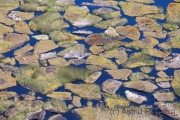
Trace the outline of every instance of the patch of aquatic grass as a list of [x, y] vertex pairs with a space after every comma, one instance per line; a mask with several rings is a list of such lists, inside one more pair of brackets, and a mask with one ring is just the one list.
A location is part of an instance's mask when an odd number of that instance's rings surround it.
[[172, 23], [169, 23], [161, 25], [166, 29], [172, 31], [174, 31], [178, 29], [180, 27], [177, 25]]
[[116, 95], [106, 94], [105, 97], [106, 95], [105, 100], [106, 104], [108, 107], [112, 109], [113, 108], [120, 107], [121, 106], [122, 107], [129, 106], [130, 102], [124, 98], [119, 95], [114, 94]]
[[17, 69], [14, 73], [16, 77], [17, 78], [19, 83], [23, 86], [29, 88], [34, 91], [37, 92], [43, 93], [47, 93], [54, 90], [55, 89], [61, 85], [61, 84], [57, 82], [57, 79], [54, 79], [53, 75], [52, 77], [44, 73], [44, 69], [38, 66], [24, 66], [20, 67], [18, 70]]
[[59, 67], [59, 69], [57, 73], [57, 78], [59, 78], [58, 81], [59, 79], [60, 83], [64, 84], [72, 82], [76, 80], [84, 80], [90, 75], [93, 73], [92, 71], [85, 68], [81, 68], [69, 67]]
[[50, 73], [49, 74], [45, 72], [45, 68], [44, 67], [36, 66], [22, 66], [14, 72], [14, 74], [17, 79], [19, 84], [32, 90], [36, 92], [40, 92], [41, 93], [46, 94], [55, 90], [55, 89], [63, 84], [69, 83], [74, 81], [77, 80], [85, 80], [91, 73], [92, 75], [92, 71], [89, 70], [84, 68], [66, 67], [54, 67], [55, 71]]
[[65, 28], [69, 27], [69, 25], [63, 21], [63, 17], [61, 16], [60, 15], [58, 12], [47, 12], [43, 14], [43, 15], [33, 18], [29, 24], [30, 28], [33, 30], [39, 31], [45, 34], [49, 34], [51, 32], [64, 29]]
[[10, 100], [4, 100], [0, 99], [0, 114], [4, 113], [9, 107], [14, 105], [16, 103], [14, 101]]
[[152, 57], [148, 55], [143, 54], [139, 52], [140, 53], [135, 53], [132, 55], [130, 57], [127, 61], [122, 64], [123, 67], [128, 68], [133, 68], [143, 66], [154, 65], [154, 61], [153, 57]]
[[[37, 11], [38, 4], [24, 4], [20, 6], [20, 9], [27, 12], [33, 12]], [[43, 12], [43, 10], [39, 10], [42, 12]]]
[[127, 43], [119, 41], [115, 41], [113, 42], [108, 43], [104, 45], [103, 44], [103, 48], [106, 50], [112, 50], [117, 48]]
[[4, 11], [9, 12], [7, 11], [12, 10], [18, 8], [19, 4], [19, 0], [0, 0], [0, 11]]
[[[43, 11], [41, 12], [47, 11], [51, 11], [55, 12], [60, 11], [64, 11], [67, 7], [67, 6], [75, 4], [73, 2], [67, 3], [69, 2], [62, 3], [58, 3], [57, 0], [26, 0], [26, 3], [25, 4], [21, 6], [22, 10], [27, 11]], [[28, 9], [32, 6], [35, 6], [33, 5], [37, 6], [37, 7], [33, 9]], [[59, 10], [58, 8], [59, 6]]]
[[64, 100], [54, 99], [49, 99], [45, 104], [45, 109], [47, 110], [53, 108], [55, 110], [56, 110], [60, 111], [64, 113], [68, 112], [68, 106], [67, 108], [66, 102], [62, 101]]

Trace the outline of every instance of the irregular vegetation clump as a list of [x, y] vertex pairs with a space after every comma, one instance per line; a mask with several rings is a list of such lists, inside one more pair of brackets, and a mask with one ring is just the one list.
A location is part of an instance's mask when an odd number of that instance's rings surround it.
[[45, 68], [37, 66], [23, 66], [14, 72], [14, 74], [20, 84], [25, 87], [30, 88], [31, 90], [39, 92], [45, 94], [51, 92], [55, 89], [63, 84], [69, 83], [74, 81], [77, 80], [85, 80], [91, 73], [92, 75], [92, 71], [89, 71], [91, 70], [81, 68], [81, 69], [73, 67], [47, 67]]

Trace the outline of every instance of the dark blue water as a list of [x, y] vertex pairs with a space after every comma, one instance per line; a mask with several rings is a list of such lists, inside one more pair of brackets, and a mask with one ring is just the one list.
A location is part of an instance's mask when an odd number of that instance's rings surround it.
[[[142, 103], [148, 105], [153, 105], [153, 104], [158, 101], [153, 97], [152, 93], [146, 93], [123, 87], [123, 84], [120, 88], [116, 93], [121, 95], [121, 96], [125, 97], [125, 90], [129, 90], [131, 91], [147, 97], [148, 101]], [[70, 27], [66, 29], [67, 31], [71, 32], [75, 30], [86, 30], [93, 31], [93, 33], [102, 33], [106, 30], [99, 29], [92, 26], [81, 28], [73, 27], [69, 22], [65, 20], [70, 26]], [[8, 88], [7, 91], [14, 91], [18, 93], [19, 95], [22, 94], [26, 94], [31, 91], [27, 89], [22, 87], [21, 87], [18, 83], [16, 87]], [[166, 9], [169, 3], [173, 1], [174, 0], [155, 0], [155, 3], [151, 5], [161, 6], [164, 10], [164, 13], [166, 13]], [[103, 71], [102, 70], [102, 74], [100, 77], [95, 83], [101, 86], [104, 81], [108, 79], [109, 79], [113, 78], [105, 72]], [[80, 118], [72, 112], [72, 110], [71, 109], [68, 113], [62, 114], [68, 120], [80, 120]], [[128, 20], [127, 26], [128, 25], [135, 25], [136, 23], [135, 21], [136, 17], [130, 17], [123, 14], [122, 10], [120, 11], [122, 15], [121, 18], [127, 18]], [[34, 46], [38, 41], [30, 36], [30, 41], [27, 42], [22, 45], [21, 47], [26, 45], [29, 43], [32, 46]], [[14, 51], [20, 48], [20, 46], [14, 50], [8, 52], [4, 54], [6, 58], [7, 57], [13, 57]], [[82, 2], [91, 2], [94, 0], [76, 0], [76, 5], [81, 6]], [[43, 101], [47, 101], [48, 97], [45, 95], [38, 93], [36, 93], [36, 97], [39, 96], [40, 98], [41, 96]], [[169, 69], [165, 71], [169, 76], [173, 76], [174, 70], [175, 69]], [[45, 118], [45, 120], [47, 120], [50, 116], [55, 115], [55, 113], [47, 112]], [[149, 75], [150, 76], [158, 77], [156, 76], [157, 72], [154, 68]], [[100, 8], [101, 7], [88, 6], [91, 14], [93, 10]], [[81, 44], [84, 44], [87, 49], [89, 49], [90, 46], [84, 41], [77, 41]], [[64, 88], [64, 87], [60, 87], [54, 91], [70, 91], [65, 89]], [[81, 99], [81, 102], [82, 106], [86, 106], [87, 100], [83, 99]], [[169, 37], [168, 36], [164, 39], [159, 39], [159, 43], [161, 43], [167, 41]], [[132, 50], [131, 52], [127, 52], [130, 56], [132, 53], [140, 51], [141, 50], [137, 50], [131, 49]], [[163, 115], [163, 119], [166, 120], [172, 120], [171, 118], [165, 115]], [[179, 53], [179, 49], [172, 49], [172, 53]], [[55, 51], [58, 52], [64, 49], [65, 48], [58, 48], [54, 50], [51, 51]], [[42, 33], [35, 31], [31, 31], [35, 34], [32, 35], [39, 35]], [[156, 20], [160, 23], [166, 23], [166, 22], [165, 18], [164, 20]], [[131, 70], [134, 72], [140, 71], [139, 68], [135, 68]], [[39, 12], [35, 12], [35, 16], [39, 16], [43, 13]], [[73, 83], [79, 84], [84, 83], [83, 81], [77, 81]], [[95, 100], [91, 102], [93, 102], [93, 106], [94, 106], [99, 102]], [[126, 42], [131, 42], [131, 40], [129, 39], [122, 40]], [[16, 60], [16, 67], [20, 67], [20, 65]], [[131, 102], [131, 105], [138, 106], [140, 105]], [[86, 66], [84, 63], [83, 65], [79, 65], [78, 67], [84, 67]], [[144, 38], [142, 32], [140, 38], [141, 39], [143, 39]], [[179, 101], [180, 99], [180, 97], [176, 96], [178, 98], [174, 101]], [[156, 60], [161, 60], [163, 59], [157, 58], [153, 58]], [[120, 69], [123, 67], [120, 65], [117, 67]], [[66, 101], [67, 104], [70, 104], [70, 101]], [[63, 13], [65, 12], [60, 12], [61, 15], [65, 14]], [[86, 37], [89, 35], [80, 35]], [[170, 88], [171, 91], [174, 91], [172, 90], [174, 89]], [[101, 100], [104, 100], [103, 96]], [[15, 10], [20, 10], [19, 8]], [[25, 21], [28, 23], [29, 23], [29, 21]], [[126, 0], [122, 0], [120, 1], [124, 1]], [[156, 108], [155, 106], [152, 107]], [[114, 59], [111, 60], [114, 61]], [[73, 93], [72, 96], [74, 95]], [[117, 0], [119, 1], [121, 0]]]

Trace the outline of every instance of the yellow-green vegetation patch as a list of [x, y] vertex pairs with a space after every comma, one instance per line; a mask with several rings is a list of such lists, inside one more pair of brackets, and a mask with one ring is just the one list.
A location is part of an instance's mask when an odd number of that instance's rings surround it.
[[86, 65], [87, 64], [97, 65], [104, 68], [113, 69], [117, 69], [117, 65], [110, 60], [106, 58], [99, 56], [92, 55], [88, 57], [86, 61]]
[[157, 87], [157, 86], [152, 83], [148, 81], [134, 80], [133, 81], [125, 82], [123, 84], [125, 87], [130, 88], [141, 91], [150, 93], [151, 92], [152, 92], [159, 87]]
[[19, 4], [19, 0], [0, 0], [0, 10], [6, 10], [7, 11], [12, 10], [18, 8]]
[[15, 105], [15, 101], [10, 100], [6, 100], [0, 99], [0, 114], [4, 113], [9, 107]]
[[76, 6], [69, 6], [66, 10], [64, 15], [65, 19], [66, 19], [72, 23], [73, 23], [80, 18], [84, 18], [89, 12], [89, 9], [85, 6], [80, 7]]
[[176, 95], [180, 96], [180, 70], [175, 70], [174, 73], [174, 78], [171, 83], [172, 87], [173, 88]]
[[40, 92], [41, 93], [46, 94], [50, 92], [53, 92], [55, 89], [63, 84], [64, 84], [77, 80], [85, 80], [91, 73], [92, 75], [92, 71], [89, 70], [84, 68], [66, 67], [54, 67], [52, 66], [44, 68], [43, 67], [35, 66], [23, 66], [16, 70], [15, 70], [14, 74], [18, 80], [18, 81], [22, 86], [27, 87], [34, 91]]
[[9, 33], [11, 33], [15, 30], [13, 28], [6, 26], [2, 24], [0, 24], [0, 29], [1, 27], [0, 32], [0, 34], [3, 35]]
[[104, 45], [103, 46], [104, 50], [112, 50], [124, 45], [128, 43], [120, 41], [119, 41], [115, 41], [108, 43]]
[[15, 22], [9, 18], [7, 16], [5, 13], [0, 12], [0, 23], [3, 23], [10, 26], [11, 25], [15, 24]]
[[162, 13], [158, 14], [159, 13], [155, 14], [151, 14], [145, 15], [147, 18], [156, 19], [164, 20], [166, 16], [164, 16], [166, 15]]
[[123, 36], [128, 38], [132, 40], [138, 40], [140, 37], [140, 33], [137, 27], [131, 26], [127, 25], [129, 26], [120, 26], [116, 27], [116, 31], [121, 35], [123, 35]]
[[5, 100], [16, 96], [18, 94], [15, 92], [11, 92], [3, 91], [1, 92], [0, 93], [0, 99], [1, 99]]
[[64, 113], [68, 112], [68, 108], [67, 107], [66, 102], [65, 102], [62, 100], [55, 99], [52, 99], [48, 100], [46, 103], [45, 101], [44, 109], [52, 112], [59, 113]]
[[142, 53], [145, 54], [156, 57], [163, 58], [167, 57], [169, 55], [167, 54], [166, 53], [159, 50], [155, 48], [146, 48], [142, 50]]
[[39, 31], [43, 33], [48, 34], [51, 32], [64, 29], [65, 28], [69, 27], [69, 25], [65, 22], [63, 21], [63, 17], [57, 12], [47, 12], [45, 13], [40, 16], [34, 18], [30, 21], [29, 25], [30, 29], [37, 31]]
[[178, 25], [171, 23], [167, 23], [162, 25], [165, 29], [172, 31], [174, 31], [178, 29], [180, 27]]
[[71, 63], [67, 61], [63, 58], [59, 57], [55, 58], [53, 58], [48, 60], [49, 64], [53, 66], [69, 66], [70, 64]]
[[113, 77], [113, 79], [127, 80], [128, 80], [128, 76], [133, 72], [129, 69], [119, 69], [117, 70], [107, 70], [105, 71]]
[[143, 54], [139, 52], [137, 53], [132, 54], [128, 60], [122, 64], [123, 67], [128, 68], [133, 68], [143, 66], [149, 66], [154, 65], [154, 60], [151, 56], [144, 54]]
[[126, 18], [115, 18], [117, 19], [113, 19], [99, 22], [94, 25], [94, 27], [102, 29], [106, 29], [110, 27], [114, 27], [124, 25], [128, 22]]
[[11, 76], [11, 72], [0, 72], [0, 90], [1, 90], [11, 87], [16, 86], [16, 79], [15, 78]]
[[51, 92], [57, 88], [62, 85], [59, 81], [58, 83], [58, 78], [53, 74], [55, 74], [54, 72], [51, 76], [51, 74], [47, 74], [44, 70], [45, 69], [38, 66], [23, 66], [21, 67], [14, 72], [14, 74], [17, 79], [19, 84], [25, 87], [27, 87], [36, 92], [40, 92], [41, 93], [46, 94], [50, 92]]
[[39, 42], [35, 44], [34, 48], [34, 52], [37, 53], [42, 53], [47, 52], [54, 49], [58, 48], [58, 45], [53, 42], [55, 41], [50, 40], [46, 40], [44, 41], [39, 41]]
[[56, 99], [65, 100], [72, 100], [71, 93], [72, 92], [54, 92], [50, 94], [47, 94], [48, 97]]
[[93, 100], [99, 100], [101, 99], [101, 95], [100, 88], [98, 85], [94, 84], [74, 84], [68, 83], [70, 84], [65, 84], [65, 89], [67, 89], [81, 97], [86, 99]]
[[32, 34], [32, 33], [29, 28], [27, 24], [25, 23], [27, 22], [19, 21], [21, 22], [17, 22], [14, 26], [15, 31], [18, 33], [28, 34]]
[[179, 18], [180, 20], [180, 8], [179, 10], [180, 6], [180, 3], [170, 3], [167, 8], [167, 15], [166, 13], [167, 18], [166, 16], [167, 19], [166, 19], [168, 23], [172, 23], [179, 24], [180, 23]]
[[13, 66], [17, 63], [16, 62], [14, 58], [11, 58], [7, 57], [7, 58], [0, 60], [2, 62], [6, 64], [8, 64]]
[[120, 5], [125, 15], [132, 16], [142, 16], [148, 14], [156, 13], [160, 13], [163, 12], [162, 9], [157, 7], [158, 6], [145, 5], [140, 3], [128, 2], [121, 2], [123, 1], [119, 2]]
[[22, 4], [20, 7], [21, 10], [28, 12], [33, 12], [38, 11], [43, 12], [48, 8], [45, 6], [39, 6], [39, 5], [35, 3], [36, 4], [32, 4], [26, 3], [27, 4]]
[[[94, 9], [93, 14], [101, 16], [102, 18], [107, 20], [110, 19], [115, 19], [120, 17], [121, 15], [119, 11], [113, 11], [112, 9], [106, 8], [101, 8], [97, 10], [95, 10]], [[104, 9], [104, 10], [103, 11], [103, 9]], [[109, 10], [108, 11], [108, 9], [109, 9]]]
[[54, 31], [50, 33], [50, 38], [55, 41], [69, 41], [78, 40], [82, 40], [85, 38], [80, 36], [79, 36], [63, 31]]
[[101, 56], [107, 58], [112, 58], [121, 59], [123, 63], [124, 62], [127, 60], [127, 56], [128, 56], [125, 50], [119, 49], [121, 50], [117, 49], [113, 49], [113, 50], [106, 51], [104, 52], [99, 54], [99, 56]]
[[145, 73], [150, 73], [151, 72], [153, 68], [148, 66], [142, 66], [141, 68], [140, 66], [140, 71], [144, 72]]
[[146, 37], [148, 38], [143, 38], [145, 39], [135, 41], [128, 43], [125, 44], [125, 47], [128, 47], [133, 48], [139, 50], [139, 49], [148, 48], [152, 48], [158, 44], [159, 43], [157, 39], [150, 37]]
[[119, 95], [113, 94], [115, 95], [106, 94], [105, 97], [105, 102], [109, 109], [110, 108], [111, 109], [121, 106], [123, 107], [131, 105], [130, 104], [130, 102], [124, 98]]
[[172, 46], [172, 48], [180, 48], [180, 36], [179, 32], [180, 34], [180, 29], [179, 29], [175, 31], [173, 31], [168, 33], [170, 37], [170, 41]]

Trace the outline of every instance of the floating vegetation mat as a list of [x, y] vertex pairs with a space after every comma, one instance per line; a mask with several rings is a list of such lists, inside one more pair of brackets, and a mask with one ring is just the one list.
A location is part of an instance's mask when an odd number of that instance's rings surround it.
[[180, 0], [100, 0], [0, 0], [0, 120], [169, 120], [180, 119], [180, 25]]

